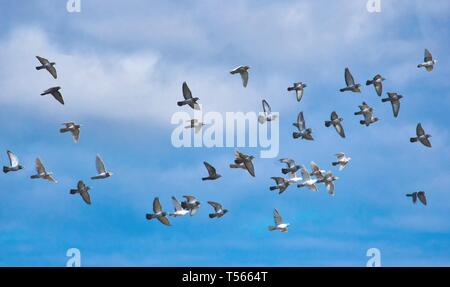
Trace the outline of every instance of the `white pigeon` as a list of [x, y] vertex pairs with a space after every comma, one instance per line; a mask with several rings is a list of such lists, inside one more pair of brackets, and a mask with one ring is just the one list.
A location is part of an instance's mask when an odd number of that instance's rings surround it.
[[112, 176], [113, 173], [106, 170], [104, 163], [98, 154], [97, 153], [96, 160], [96, 167], [98, 175], [96, 176], [91, 177], [92, 180], [108, 178], [108, 177]]
[[185, 129], [194, 128], [195, 132], [196, 133], [200, 132], [201, 129], [205, 124], [201, 122], [196, 119], [191, 119], [193, 120], [186, 121], [190, 124], [189, 125], [184, 127], [187, 128]]
[[183, 216], [189, 213], [190, 211], [186, 209], [183, 208], [178, 200], [173, 196], [172, 197], [172, 204], [173, 202], [175, 212], [171, 213], [168, 214], [171, 216], [177, 217], [179, 216]]
[[431, 72], [433, 70], [434, 66], [437, 62], [437, 60], [433, 59], [432, 54], [427, 50], [429, 49], [425, 49], [424, 56], [424, 61], [417, 66], [418, 68], [425, 67], [425, 69], [429, 72]]
[[300, 181], [302, 181], [302, 177], [298, 176], [296, 172], [290, 172], [288, 175], [288, 179], [287, 179], [289, 183], [290, 184], [294, 184]]
[[287, 232], [288, 230], [289, 223], [284, 223], [282, 222], [282, 218], [277, 209], [274, 209], [273, 218], [274, 216], [275, 226], [270, 226], [268, 227], [269, 231], [279, 230], [279, 231], [283, 232]]
[[10, 172], [11, 171], [17, 171], [24, 168], [20, 165], [17, 157], [15, 154], [8, 150], [7, 153], [9, 159], [10, 165], [11, 166], [3, 166], [3, 172], [6, 173]]
[[298, 187], [302, 187], [306, 186], [307, 187], [311, 190], [315, 192], [319, 191], [318, 190], [316, 184], [318, 181], [318, 179], [312, 179], [310, 175], [304, 166], [302, 166], [301, 169], [301, 173], [303, 178], [303, 182], [297, 185]]
[[57, 183], [57, 181], [52, 177], [53, 173], [51, 172], [47, 172], [44, 166], [39, 158], [37, 158], [35, 162], [35, 165], [37, 173], [36, 175], [32, 175], [31, 178], [32, 179], [39, 179], [37, 178], [45, 179], [51, 182]]
[[333, 166], [339, 165], [339, 171], [342, 171], [346, 166], [351, 159], [351, 157], [347, 157], [343, 152], [336, 153], [337, 161], [332, 163]]
[[276, 115], [271, 112], [271, 108], [267, 101], [265, 100], [262, 101], [263, 111], [263, 115], [259, 115], [258, 118], [259, 123], [262, 124], [269, 121], [274, 121], [277, 117]]
[[241, 77], [242, 81], [243, 87], [246, 87], [248, 83], [249, 74], [248, 71], [250, 68], [249, 66], [238, 66], [230, 71], [231, 74], [234, 74], [239, 73]]

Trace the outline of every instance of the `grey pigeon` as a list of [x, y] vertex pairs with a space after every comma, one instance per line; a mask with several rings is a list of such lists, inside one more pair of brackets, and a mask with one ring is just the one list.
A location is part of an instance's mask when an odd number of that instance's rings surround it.
[[342, 152], [340, 152], [336, 154], [337, 160], [336, 162], [332, 162], [332, 165], [335, 166], [339, 165], [339, 171], [342, 171], [346, 166], [351, 159], [352, 158], [347, 156]]
[[239, 73], [241, 77], [242, 81], [243, 87], [246, 87], [248, 83], [249, 74], [248, 71], [250, 68], [249, 66], [238, 66], [230, 71], [231, 74], [234, 74]]
[[359, 107], [360, 111], [353, 113], [356, 115], [362, 115], [364, 116], [364, 120], [362, 120], [361, 119], [360, 124], [368, 126], [373, 123], [377, 122], [378, 120], [378, 118], [374, 116], [373, 112], [373, 108], [369, 106], [366, 102], [363, 102]]
[[422, 128], [421, 123], [418, 123], [416, 129], [416, 137], [412, 137], [410, 138], [410, 142], [413, 143], [419, 141], [424, 145], [431, 148], [431, 144], [429, 140], [429, 137], [430, 139], [431, 135], [425, 133], [424, 129]]
[[381, 96], [382, 94], [382, 82], [386, 79], [379, 74], [376, 74], [372, 80], [368, 80], [366, 81], [366, 85], [374, 85], [374, 87], [378, 96]]
[[277, 209], [274, 209], [273, 215], [275, 223], [275, 226], [270, 226], [268, 227], [269, 231], [279, 230], [279, 231], [283, 232], [287, 232], [288, 230], [289, 223], [283, 223], [282, 218]]
[[189, 210], [190, 216], [191, 216], [195, 215], [198, 210], [199, 209], [201, 204], [200, 203], [194, 196], [186, 195], [184, 195], [185, 201], [181, 202], [181, 205], [183, 209], [185, 209]]
[[327, 172], [322, 179], [319, 180], [318, 183], [324, 183], [330, 195], [334, 196], [335, 192], [334, 191], [334, 184], [333, 182], [339, 178], [335, 176], [330, 172]]
[[338, 134], [343, 138], [345, 138], [345, 133], [343, 127], [341, 123], [343, 120], [344, 119], [340, 118], [339, 117], [335, 111], [334, 110], [331, 114], [330, 119], [332, 120], [328, 121], [325, 121], [325, 126], [327, 127], [331, 127], [329, 126], [333, 125]]
[[360, 89], [361, 85], [359, 84], [355, 84], [354, 78], [353, 77], [348, 68], [345, 68], [345, 77], [346, 87], [341, 89], [340, 88], [340, 92], [351, 91], [360, 93], [361, 91]]
[[52, 87], [44, 91], [41, 95], [42, 96], [50, 94], [59, 102], [63, 105], [64, 105], [64, 100], [62, 94], [58, 91], [61, 89], [58, 85], [57, 87]]
[[323, 179], [324, 175], [326, 174], [326, 170], [320, 169], [318, 165], [315, 162], [311, 161], [310, 166], [311, 164], [312, 172], [310, 174], [311, 176], [315, 176], [318, 180]]
[[254, 168], [252, 161], [255, 158], [252, 156], [250, 156], [240, 152], [240, 151], [237, 150], [235, 153], [235, 157], [234, 164], [230, 164], [230, 168], [241, 168], [247, 170], [251, 176], [255, 177], [255, 173]]
[[171, 225], [167, 217], [166, 218], [167, 213], [163, 211], [158, 197], [155, 197], [153, 203], [153, 214], [149, 213], [146, 214], [146, 219], [149, 220], [156, 218], [157, 219], [163, 224], [167, 226], [169, 226]]
[[200, 99], [197, 97], [193, 97], [191, 92], [186, 82], [183, 82], [182, 86], [182, 90], [183, 96], [185, 100], [181, 101], [178, 101], [177, 104], [179, 106], [189, 105], [192, 109], [199, 110], [200, 110], [200, 107], [198, 103], [196, 102]]
[[57, 72], [54, 66], [57, 63], [53, 62], [50, 62], [45, 58], [38, 56], [36, 56], [41, 65], [36, 67], [36, 70], [46, 69], [56, 80], [57, 76]]
[[292, 124], [298, 129], [298, 132], [293, 132], [293, 138], [295, 139], [299, 138], [307, 140], [314, 140], [312, 136], [312, 129], [310, 128], [306, 128], [306, 124], [304, 118], [302, 110], [297, 116], [297, 122]]
[[174, 211], [173, 213], [169, 213], [169, 216], [177, 217], [179, 216], [183, 216], [189, 213], [190, 212], [188, 209], [184, 209], [178, 200], [173, 196], [172, 197], [172, 202], [174, 206]]
[[293, 86], [287, 88], [287, 91], [295, 91], [296, 93], [296, 98], [298, 102], [300, 102], [303, 96], [304, 92], [304, 88], [308, 86], [307, 85], [301, 82], [297, 82], [293, 83]]
[[389, 92], [387, 93], [388, 97], [389, 98], [384, 98], [383, 97], [382, 102], [387, 102], [387, 101], [391, 102], [394, 117], [397, 117], [399, 112], [400, 106], [400, 99], [404, 97], [403, 96], [396, 93]]
[[288, 166], [286, 168], [282, 168], [282, 170], [281, 170], [283, 174], [293, 173], [297, 172], [300, 168], [300, 166], [295, 164], [295, 161], [289, 158], [282, 158], [281, 160], [280, 158], [280, 162], [284, 163]]
[[262, 102], [263, 110], [263, 114], [265, 115], [260, 115], [258, 116], [258, 120], [260, 124], [264, 124], [267, 120], [267, 122], [275, 120], [277, 118], [276, 115], [271, 112], [271, 108], [267, 101], [263, 99]]
[[13, 171], [17, 171], [23, 169], [23, 166], [20, 165], [17, 156], [12, 152], [8, 150], [7, 153], [9, 159], [10, 165], [11, 166], [3, 166], [3, 172], [6, 173]]
[[432, 55], [427, 48], [426, 50], [425, 48], [424, 57], [424, 61], [416, 66], [419, 68], [424, 67], [429, 72], [431, 72], [433, 70], [434, 66], [437, 62], [437, 60], [433, 59]]
[[416, 203], [417, 199], [418, 198], [420, 202], [424, 205], [427, 205], [427, 201], [426, 196], [424, 191], [418, 191], [420, 192], [415, 192], [408, 194], [406, 194], [406, 196], [411, 197], [414, 204]]
[[76, 124], [73, 122], [67, 122], [62, 124], [66, 126], [65, 127], [60, 129], [60, 133], [63, 133], [70, 132], [72, 135], [73, 140], [75, 143], [78, 142], [80, 134], [80, 129], [81, 125], [77, 124]]
[[70, 194], [80, 194], [82, 198], [85, 203], [90, 205], [91, 203], [91, 201], [89, 193], [90, 187], [85, 185], [85, 183], [81, 180], [79, 180], [77, 185], [77, 189], [72, 189], [70, 190]]
[[203, 177], [202, 179], [203, 181], [208, 180], [215, 180], [221, 177], [221, 175], [217, 173], [215, 168], [207, 162], [203, 162], [208, 172], [208, 177]]
[[96, 168], [98, 175], [96, 176], [91, 177], [92, 180], [108, 178], [108, 177], [112, 176], [113, 173], [106, 170], [104, 163], [100, 156], [100, 155], [97, 154], [96, 157]]
[[286, 190], [290, 183], [289, 180], [285, 179], [281, 177], [271, 177], [276, 183], [276, 185], [274, 186], [270, 186], [269, 190], [273, 191], [277, 189], [279, 189], [279, 194], [281, 194]]
[[32, 179], [37, 179], [39, 178], [47, 180], [54, 183], [58, 182], [52, 177], [53, 173], [51, 172], [47, 172], [44, 166], [39, 158], [37, 158], [35, 162], [35, 165], [37, 173], [36, 175], [32, 175], [31, 178]]
[[208, 205], [209, 203], [214, 209], [214, 213], [209, 214], [209, 218], [219, 218], [225, 215], [228, 211], [228, 210], [223, 208], [222, 205], [216, 202], [210, 201], [208, 201]]
[[184, 127], [187, 128], [193, 128], [195, 131], [195, 133], [198, 133], [205, 124], [201, 122], [200, 123], [197, 119], [193, 119], [187, 122], [189, 123], [189, 125]]

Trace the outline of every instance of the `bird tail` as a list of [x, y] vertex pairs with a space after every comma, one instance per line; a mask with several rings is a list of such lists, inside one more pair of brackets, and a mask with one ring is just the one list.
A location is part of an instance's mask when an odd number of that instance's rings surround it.
[[344, 88], [340, 89], [340, 92], [343, 92], [349, 90], [347, 88]]
[[362, 111], [357, 111], [359, 112], [355, 112], [354, 115], [361, 115], [362, 113]]
[[77, 193], [79, 191], [75, 189], [71, 189], [70, 191], [70, 195], [71, 193], [72, 195]]
[[290, 169], [286, 168], [282, 168], [282, 173], [285, 174], [289, 173], [290, 171]]
[[68, 128], [61, 128], [60, 131], [60, 133], [64, 133], [70, 131], [70, 129]]
[[207, 177], [205, 177], [201, 179], [203, 180], [201, 181], [209, 180], [211, 178]]
[[178, 101], [177, 104], [178, 106], [182, 106], [186, 104], [186, 101]]
[[270, 189], [270, 191], [274, 191], [275, 190], [279, 188], [276, 186], [271, 186]]
[[298, 184], [297, 187], [300, 188], [306, 186], [303, 184]]
[[418, 64], [417, 67], [419, 68], [423, 67], [423, 64]]
[[370, 85], [373, 84], [373, 80], [367, 80], [366, 83], [366, 85]]
[[413, 143], [418, 141], [418, 138], [410, 138], [410, 142]]
[[240, 165], [234, 164], [230, 164], [230, 168], [240, 168]]
[[294, 132], [293, 134], [293, 138], [296, 139], [300, 137], [301, 135], [302, 134], [298, 132]]
[[277, 229], [276, 228], [275, 226], [269, 226], [268, 229], [269, 231], [273, 231]]
[[156, 217], [154, 214], [148, 214], [147, 212], [146, 217], [147, 218], [145, 219], [150, 220]]
[[332, 162], [332, 165], [335, 166], [339, 164], [339, 162]]
[[34, 179], [36, 179], [40, 178], [39, 175], [33, 175], [29, 178]]
[[214, 218], [218, 216], [219, 215], [212, 213], [214, 214], [209, 214], [209, 218]]
[[36, 70], [40, 70], [46, 68], [43, 66], [38, 66], [37, 65]]
[[363, 120], [361, 120], [360, 123], [362, 125], [366, 124], [367, 123]]
[[4, 173], [8, 173], [10, 170], [10, 168], [6, 166], [3, 166], [3, 171]]
[[293, 87], [289, 87], [288, 86], [287, 91], [293, 91], [295, 89]]
[[383, 97], [382, 102], [386, 102], [390, 100], [389, 98], [384, 98]]
[[407, 197], [412, 197], [414, 195], [412, 194], [406, 194]]
[[331, 121], [325, 121], [325, 125], [326, 127], [330, 127], [331, 125]]

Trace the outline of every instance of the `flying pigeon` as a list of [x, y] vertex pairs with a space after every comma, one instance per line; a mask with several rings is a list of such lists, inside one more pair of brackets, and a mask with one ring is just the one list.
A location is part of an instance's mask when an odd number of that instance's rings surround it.
[[387, 102], [387, 101], [391, 102], [394, 117], [397, 117], [399, 112], [400, 106], [400, 100], [403, 96], [396, 93], [389, 92], [387, 93], [388, 97], [389, 98], [384, 98], [383, 97], [382, 102]]
[[363, 102], [359, 107], [360, 111], [353, 113], [356, 115], [362, 115], [364, 116], [364, 120], [362, 120], [361, 119], [360, 124], [363, 125], [369, 126], [369, 125], [378, 121], [378, 118], [373, 115], [373, 108], [369, 106], [366, 102]]
[[66, 126], [65, 127], [60, 129], [60, 133], [71, 132], [73, 140], [75, 143], [78, 142], [80, 134], [80, 129], [81, 125], [77, 124], [76, 124], [73, 122], [67, 122], [62, 124]]
[[223, 209], [222, 205], [216, 202], [210, 201], [208, 201], [208, 205], [209, 203], [214, 209], [214, 213], [209, 214], [209, 218], [219, 218], [225, 215], [228, 211], [227, 209]]
[[32, 175], [31, 178], [32, 179], [39, 179], [37, 178], [45, 179], [51, 182], [57, 183], [57, 181], [52, 177], [53, 173], [52, 172], [48, 172], [46, 171], [44, 166], [39, 158], [37, 158], [35, 162], [35, 165], [37, 173], [36, 175]]
[[207, 162], [203, 162], [208, 172], [208, 177], [206, 177], [202, 178], [203, 181], [208, 180], [215, 180], [221, 177], [221, 175], [217, 173], [215, 168]]
[[166, 218], [167, 213], [163, 211], [158, 197], [155, 197], [153, 203], [153, 214], [149, 213], [146, 214], [146, 219], [149, 220], [153, 219], [154, 218], [158, 219], [161, 223], [167, 226], [169, 226], [171, 225], [167, 217]]
[[263, 111], [264, 115], [260, 115], [258, 116], [258, 120], [260, 124], [263, 124], [267, 121], [272, 121], [276, 119], [277, 118], [275, 114], [272, 114], [270, 105], [268, 103], [266, 100], [262, 100]]
[[322, 179], [319, 180], [318, 183], [324, 183], [330, 195], [334, 196], [334, 184], [333, 182], [339, 178], [335, 176], [330, 172], [327, 172]]
[[312, 179], [310, 176], [310, 175], [304, 166], [302, 166], [301, 169], [301, 173], [303, 178], [303, 182], [297, 185], [297, 187], [307, 187], [311, 190], [317, 192], [318, 190], [316, 184], [318, 181], [318, 179]]
[[287, 232], [288, 230], [289, 223], [284, 223], [282, 222], [282, 218], [277, 209], [274, 209], [273, 218], [274, 216], [275, 226], [270, 226], [268, 227], [269, 231], [279, 230], [279, 231], [283, 232]]
[[349, 91], [356, 92], [360, 93], [361, 91], [360, 89], [361, 85], [359, 84], [355, 84], [354, 78], [353, 77], [348, 68], [345, 68], [345, 77], [346, 87], [341, 89], [340, 88], [340, 92]]
[[410, 138], [410, 142], [413, 143], [419, 141], [424, 145], [431, 148], [431, 144], [429, 140], [429, 138], [432, 136], [428, 134], [425, 134], [425, 132], [420, 123], [418, 123], [416, 129], [416, 133], [417, 137], [414, 137]]
[[194, 216], [200, 207], [200, 203], [194, 196], [184, 195], [185, 201], [181, 202], [181, 205], [183, 209], [185, 209], [189, 210], [190, 216]]
[[45, 58], [38, 56], [36, 56], [36, 57], [41, 64], [41, 66], [37, 66], [36, 69], [37, 70], [46, 69], [54, 78], [55, 80], [57, 77], [57, 72], [54, 66], [57, 63], [53, 62], [50, 62]]
[[255, 158], [252, 156], [250, 156], [242, 153], [237, 150], [235, 153], [235, 157], [234, 164], [230, 164], [230, 168], [239, 168], [246, 169], [249, 173], [251, 176], [255, 177], [255, 173], [254, 168], [252, 161]]
[[276, 184], [275, 186], [271, 186], [269, 189], [272, 191], [279, 189], [279, 194], [281, 194], [286, 190], [290, 183], [289, 180], [285, 179], [281, 177], [271, 177], [271, 179], [275, 180]]
[[351, 157], [347, 157], [344, 153], [341, 152], [336, 154], [337, 160], [337, 161], [332, 163], [333, 166], [339, 165], [339, 171], [342, 171], [346, 166], [351, 159]]
[[406, 194], [406, 196], [411, 197], [414, 204], [416, 203], [417, 199], [418, 198], [420, 202], [424, 205], [428, 205], [427, 204], [426, 196], [424, 191], [418, 191], [420, 192], [415, 192], [408, 194]]
[[312, 172], [310, 174], [311, 176], [315, 176], [318, 180], [323, 179], [324, 175], [326, 174], [326, 170], [320, 169], [318, 165], [315, 162], [311, 161], [310, 166], [311, 164]]
[[246, 87], [248, 83], [249, 74], [248, 71], [250, 68], [249, 66], [239, 66], [230, 71], [231, 74], [234, 74], [239, 73], [241, 77], [243, 85], [243, 87]]
[[177, 217], [179, 216], [183, 216], [189, 213], [190, 211], [186, 209], [183, 208], [178, 200], [173, 196], [172, 197], [172, 202], [174, 206], [174, 211], [176, 212], [170, 213], [169, 212], [169, 216]]
[[312, 136], [312, 129], [310, 128], [306, 128], [305, 120], [304, 119], [303, 113], [302, 111], [298, 114], [297, 118], [297, 122], [292, 124], [298, 129], [298, 132], [293, 132], [293, 138], [295, 139], [299, 138], [307, 140], [314, 140]]
[[433, 59], [432, 54], [427, 50], [429, 49], [425, 49], [424, 56], [424, 62], [417, 65], [418, 68], [425, 67], [425, 69], [429, 72], [431, 72], [432, 71], [434, 66], [437, 62], [437, 60]]
[[57, 87], [52, 87], [44, 91], [41, 95], [42, 96], [50, 94], [59, 102], [63, 105], [64, 105], [64, 100], [62, 94], [58, 91], [61, 89], [58, 85]]
[[77, 189], [72, 189], [70, 190], [70, 194], [75, 194], [79, 193], [84, 201], [86, 203], [90, 205], [91, 203], [91, 201], [89, 193], [90, 187], [85, 185], [83, 181], [81, 180], [79, 180], [77, 185]]
[[200, 123], [197, 119], [193, 119], [187, 122], [189, 123], [189, 125], [184, 127], [187, 128], [194, 128], [196, 134], [197, 133], [198, 133], [205, 124], [201, 122]]
[[297, 172], [300, 168], [300, 166], [295, 164], [295, 161], [289, 158], [283, 158], [279, 160], [281, 161], [279, 162], [285, 163], [287, 166], [287, 168], [282, 168], [282, 170], [281, 170], [283, 174], [293, 173]]
[[9, 159], [10, 165], [11, 166], [3, 166], [3, 172], [6, 173], [10, 172], [11, 171], [17, 171], [24, 168], [20, 165], [17, 157], [15, 154], [8, 150], [7, 153]]
[[386, 80], [379, 74], [376, 74], [372, 80], [368, 80], [366, 81], [366, 85], [374, 85], [374, 87], [378, 96], [381, 96], [382, 94], [382, 81]]
[[303, 96], [304, 92], [304, 88], [308, 86], [307, 85], [301, 82], [295, 82], [292, 87], [288, 87], [287, 90], [288, 91], [295, 91], [296, 93], [296, 98], [298, 102], [300, 102]]
[[185, 100], [181, 101], [178, 101], [177, 104], [179, 106], [189, 105], [192, 109], [199, 110], [200, 110], [200, 107], [198, 103], [196, 102], [200, 99], [197, 97], [193, 98], [192, 95], [192, 94], [186, 82], [183, 82], [182, 87], [183, 96]]
[[325, 126], [327, 127], [331, 127], [329, 126], [333, 125], [339, 135], [343, 138], [345, 138], [345, 133], [343, 127], [341, 123], [343, 120], [343, 118], [339, 118], [336, 112], [334, 110], [331, 114], [330, 121], [325, 121]]
[[107, 178], [113, 175], [113, 173], [106, 170], [104, 163], [98, 154], [96, 156], [96, 167], [98, 175], [96, 176], [91, 177], [92, 180], [101, 179]]

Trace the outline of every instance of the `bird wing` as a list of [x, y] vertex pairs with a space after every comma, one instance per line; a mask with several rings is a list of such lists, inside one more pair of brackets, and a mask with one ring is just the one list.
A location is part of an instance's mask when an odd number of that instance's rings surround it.
[[192, 94], [186, 82], [183, 82], [182, 86], [182, 90], [184, 99], [186, 99], [187, 100], [192, 98]]
[[216, 174], [216, 169], [211, 165], [207, 162], [205, 162], [207, 161], [203, 162], [208, 172], [209, 176], [212, 176]]
[[340, 152], [336, 154], [336, 157], [339, 159], [343, 159], [341, 158], [345, 157], [345, 154], [342, 152]]
[[427, 205], [427, 202], [425, 192], [421, 191], [420, 190], [417, 194], [418, 199], [425, 205]]
[[296, 97], [297, 101], [301, 101], [302, 98], [304, 93], [304, 89], [303, 88], [299, 90], [299, 89], [294, 90], [296, 91]]
[[270, 114], [271, 114], [271, 108], [267, 101], [266, 100], [262, 100], [262, 102], [263, 110], [266, 116]]
[[155, 197], [153, 203], [153, 211], [156, 213], [158, 213], [162, 211], [162, 208], [158, 197]]
[[332, 182], [328, 182], [326, 185], [326, 187], [328, 191], [329, 194], [334, 194], [334, 183]]
[[353, 86], [354, 84], [354, 79], [349, 69], [347, 68], [345, 68], [345, 81], [347, 86]]
[[310, 180], [311, 178], [308, 171], [307, 170], [303, 165], [301, 168], [301, 172], [303, 180], [306, 181]]
[[280, 162], [287, 164], [288, 168], [291, 168], [295, 166], [295, 164], [294, 160], [293, 160], [289, 158], [283, 158], [279, 160], [281, 161]]
[[51, 93], [54, 98], [59, 102], [64, 105], [64, 100], [62, 94], [57, 90], [53, 90]]
[[180, 211], [183, 210], [183, 209], [179, 201], [173, 196], [172, 197], [172, 202], [176, 211]]
[[36, 57], [41, 64], [44, 65], [49, 63], [49, 61], [45, 58], [38, 56], [36, 56]]
[[413, 203], [416, 203], [417, 199], [417, 192], [413, 192], [415, 193], [412, 193], [412, 197]]
[[162, 217], [160, 216], [156, 218], [163, 224], [167, 226], [171, 226], [170, 222], [167, 217], [163, 216], [165, 217]]
[[253, 164], [251, 160], [244, 160], [244, 165], [248, 172], [254, 177], [255, 177], [254, 165]]
[[85, 191], [81, 191], [80, 194], [82, 198], [87, 204], [91, 204], [91, 201], [89, 193], [87, 190], [83, 190]]
[[331, 114], [331, 119], [332, 121], [338, 119], [338, 116], [336, 112], [334, 110]]
[[341, 123], [339, 123], [335, 125], [335, 128], [338, 133], [340, 136], [345, 138], [345, 133]]
[[417, 136], [421, 136], [425, 134], [425, 132], [421, 125], [421, 123], [418, 123], [416, 128], [416, 132]]
[[40, 159], [38, 157], [35, 162], [36, 168], [37, 173], [40, 174], [45, 174], [46, 172], [45, 168]]
[[80, 180], [79, 182], [78, 180], [77, 187], [77, 188], [79, 191], [86, 190], [86, 186], [82, 180]]
[[244, 87], [246, 87], [248, 83], [249, 74], [248, 71], [244, 70], [245, 71], [241, 71], [240, 74], [242, 81]]
[[276, 184], [279, 185], [284, 184], [284, 179], [280, 177], [271, 177], [271, 179], [275, 180]]
[[11, 168], [12, 167], [17, 167], [19, 165], [19, 161], [16, 155], [10, 151], [8, 149], [7, 154], [9, 158]]
[[431, 147], [431, 144], [428, 138], [421, 138], [420, 141], [422, 143], [426, 146], [429, 147]]
[[47, 174], [44, 178], [51, 182], [57, 183], [55, 182], [57, 182], [53, 177], [51, 174]]
[[185, 195], [183, 196], [187, 201], [188, 203], [192, 203], [196, 201], [196, 198], [193, 196]]
[[397, 117], [399, 112], [400, 106], [400, 101], [398, 100], [395, 100], [391, 101], [391, 103], [393, 111], [394, 117]]
[[50, 66], [46, 66], [47, 71], [55, 78], [53, 79], [57, 79], [57, 73], [56, 68], [52, 65], [48, 65]]
[[297, 125], [299, 126], [297, 126], [300, 131], [302, 131], [306, 129], [306, 126], [303, 114], [303, 112], [299, 112], [298, 116], [297, 117]]
[[382, 95], [382, 83], [380, 82], [374, 82], [374, 85], [377, 95], [380, 96]]
[[425, 48], [424, 55], [424, 60], [425, 62], [432, 61], [432, 55], [427, 48], [426, 50]]
[[209, 204], [214, 208], [215, 212], [217, 212], [222, 209], [222, 208], [221, 204], [217, 203], [218, 202], [208, 201], [208, 205]]
[[79, 128], [76, 128], [71, 131], [72, 135], [74, 141], [77, 142], [79, 140], [80, 132]]
[[106, 172], [105, 166], [104, 163], [98, 154], [96, 156], [96, 167], [98, 174], [101, 174]]
[[282, 222], [282, 218], [277, 209], [274, 209], [274, 214], [273, 212], [274, 220], [276, 225], [280, 225]]

